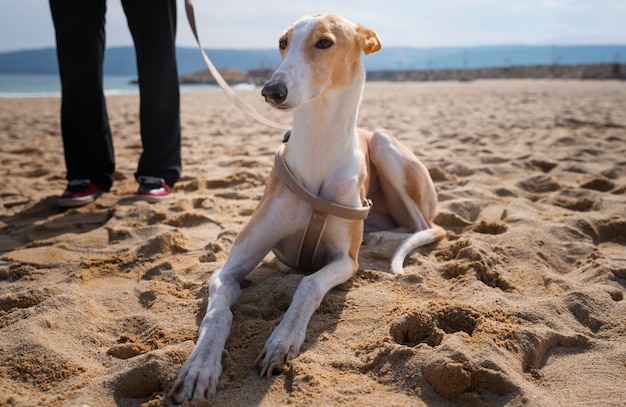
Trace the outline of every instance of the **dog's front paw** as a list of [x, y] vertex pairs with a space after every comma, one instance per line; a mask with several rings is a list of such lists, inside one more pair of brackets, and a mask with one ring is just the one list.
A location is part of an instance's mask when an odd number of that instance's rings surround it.
[[297, 356], [302, 342], [303, 341], [291, 336], [276, 339], [273, 333], [266, 342], [264, 350], [256, 359], [255, 364], [259, 366], [261, 377], [265, 376], [268, 378], [272, 375], [274, 371], [280, 369], [293, 358]]
[[215, 360], [211, 361], [210, 358], [192, 354], [182, 367], [172, 388], [169, 395], [177, 404], [192, 400], [212, 399], [215, 395], [218, 381], [222, 370], [220, 357]]

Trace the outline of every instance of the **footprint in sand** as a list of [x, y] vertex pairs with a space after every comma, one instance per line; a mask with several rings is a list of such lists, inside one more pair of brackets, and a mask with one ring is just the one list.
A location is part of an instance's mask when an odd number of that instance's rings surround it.
[[549, 198], [547, 202], [553, 205], [579, 212], [585, 212], [593, 210], [601, 203], [601, 198], [596, 195], [593, 191], [576, 189], [563, 189], [555, 196]]
[[[475, 275], [477, 279], [486, 285], [506, 291], [512, 290], [516, 287], [505, 277], [506, 271], [500, 266], [501, 262], [500, 256], [489, 243], [474, 239], [461, 239], [444, 248], [437, 250], [435, 255], [442, 264], [441, 272], [444, 277], [452, 279], [463, 276], [470, 275]], [[501, 226], [496, 226], [495, 231], [500, 230]]]
[[605, 178], [592, 178], [590, 179], [586, 179], [581, 181], [579, 186], [581, 188], [594, 190], [602, 192], [606, 192], [610, 191], [615, 188], [615, 184], [609, 180]]
[[553, 178], [549, 176], [541, 174], [543, 175], [537, 175], [518, 182], [518, 186], [524, 190], [528, 192], [535, 193], [540, 193], [553, 192], [561, 189], [561, 185]]
[[106, 385], [113, 388], [115, 395], [124, 398], [144, 398], [167, 389], [169, 381], [176, 375], [178, 368], [185, 360], [191, 351], [193, 343], [189, 341], [181, 344], [153, 351], [124, 361], [112, 368], [104, 375], [103, 380]]
[[431, 347], [435, 347], [441, 344], [445, 334], [452, 334], [456, 332], [464, 332], [471, 336], [476, 327], [479, 315], [471, 310], [460, 307], [445, 307], [434, 312], [431, 310], [417, 310], [404, 315], [400, 317], [391, 323], [390, 334], [395, 342], [402, 345], [413, 347], [423, 343]]
[[[476, 221], [482, 211], [483, 205], [476, 200], [463, 198], [446, 200], [441, 204], [437, 215], [433, 222], [443, 227], [456, 228], [462, 228], [470, 225], [475, 221]], [[444, 199], [443, 195], [440, 199]]]
[[584, 231], [589, 234], [593, 241], [596, 245], [607, 242], [615, 243], [621, 245], [626, 245], [626, 218], [622, 217], [614, 216], [615, 217], [595, 219], [591, 221], [589, 229]]
[[183, 234], [170, 231], [166, 231], [150, 239], [144, 244], [137, 247], [136, 252], [138, 254], [150, 258], [171, 254], [177, 254], [184, 253], [189, 251], [187, 238]]
[[[432, 301], [422, 306], [407, 310], [391, 322], [389, 332], [392, 342], [386, 341], [378, 342], [364, 357], [365, 363], [362, 370], [375, 376], [386, 385], [405, 389], [430, 387], [435, 393], [451, 401], [465, 405], [500, 405], [515, 400], [542, 397], [542, 390], [535, 385], [545, 365], [547, 356], [554, 349], [567, 349], [575, 352], [590, 347], [590, 339], [573, 331], [554, 328], [553, 315], [539, 315], [530, 310], [520, 309], [513, 315], [498, 307], [472, 306], [439, 301]], [[389, 369], [390, 361], [403, 369]]]
[[473, 227], [473, 231], [481, 234], [498, 235], [505, 233], [509, 229], [505, 223], [497, 221], [484, 221], [484, 220], [479, 223]]
[[35, 288], [33, 289], [28, 289], [16, 292], [11, 292], [0, 296], [0, 312], [10, 312], [15, 309], [18, 308], [24, 309], [34, 307], [52, 296], [57, 294], [56, 290], [45, 288]]
[[165, 224], [176, 227], [191, 228], [199, 226], [206, 223], [218, 223], [210, 218], [201, 214], [195, 213], [185, 213], [172, 219], [165, 220]]
[[242, 170], [223, 179], [211, 180], [207, 181], [206, 188], [211, 190], [227, 188], [229, 189], [240, 190], [261, 186], [265, 184], [265, 175], [255, 172]]

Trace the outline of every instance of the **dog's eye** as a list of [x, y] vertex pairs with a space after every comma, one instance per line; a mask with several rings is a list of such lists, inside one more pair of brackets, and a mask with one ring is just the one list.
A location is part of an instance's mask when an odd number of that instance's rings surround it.
[[279, 42], [279, 49], [284, 50], [287, 48], [288, 42], [286, 39], [280, 39]]
[[316, 48], [321, 49], [325, 49], [329, 48], [333, 45], [333, 41], [327, 38], [322, 38], [315, 44]]

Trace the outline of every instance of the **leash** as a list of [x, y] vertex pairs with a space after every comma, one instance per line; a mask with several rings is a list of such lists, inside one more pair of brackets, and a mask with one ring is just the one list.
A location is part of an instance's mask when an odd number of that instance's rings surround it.
[[185, 8], [190, 27], [196, 40], [204, 60], [210, 72], [220, 87], [233, 104], [234, 104], [242, 111], [257, 121], [270, 127], [285, 130], [291, 128], [290, 127], [270, 120], [261, 115], [251, 106], [242, 99], [232, 90], [209, 58], [206, 54], [201, 45], [197, 31], [193, 4], [193, 0], [185, 0]]
[[[372, 205], [371, 200], [367, 199], [362, 207], [357, 208], [338, 204], [313, 194], [310, 192], [299, 183], [287, 165], [283, 155], [285, 144], [281, 144], [275, 155], [275, 167], [281, 179], [291, 191], [303, 201], [313, 208], [306, 228], [301, 241], [298, 256], [298, 268], [303, 271], [309, 272], [315, 270], [314, 260], [321, 241], [321, 238], [326, 226], [329, 215], [351, 220], [366, 220]], [[284, 137], [288, 139], [288, 134]]]

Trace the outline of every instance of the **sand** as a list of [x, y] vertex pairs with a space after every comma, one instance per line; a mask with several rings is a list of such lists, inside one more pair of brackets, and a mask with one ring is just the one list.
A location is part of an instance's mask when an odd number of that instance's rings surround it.
[[[429, 168], [438, 190], [440, 205], [436, 221], [448, 231], [445, 240], [418, 250], [407, 259], [404, 276], [389, 274], [389, 257], [397, 243], [361, 249], [359, 274], [330, 292], [312, 317], [301, 353], [281, 374], [262, 380], [252, 364], [284, 312], [302, 275], [283, 266], [271, 255], [243, 282], [243, 294], [234, 306], [234, 321], [215, 404], [221, 406], [457, 406], [622, 406], [626, 405], [626, 83], [613, 81], [495, 80], [464, 83], [367, 83], [360, 116], [361, 127], [386, 127], [413, 150]], [[170, 406], [167, 393], [181, 365], [191, 350], [206, 303], [208, 276], [223, 263], [234, 237], [256, 206], [283, 133], [256, 123], [240, 112], [218, 91], [182, 94], [184, 174], [171, 201], [151, 205], [131, 199], [136, 187], [133, 175], [140, 150], [137, 95], [109, 96], [108, 103], [117, 157], [116, 181], [111, 192], [84, 208], [64, 210], [55, 207], [55, 197], [65, 186], [58, 98], [0, 99], [0, 390], [0, 405], [91, 406]], [[243, 90], [238, 93], [272, 119], [288, 123], [289, 115], [265, 107], [257, 90]]]

